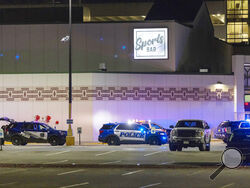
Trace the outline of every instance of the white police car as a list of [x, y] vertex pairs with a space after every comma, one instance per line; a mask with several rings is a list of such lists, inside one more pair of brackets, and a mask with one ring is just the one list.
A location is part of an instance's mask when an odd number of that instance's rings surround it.
[[154, 130], [152, 131], [144, 126], [135, 123], [131, 124], [125, 123], [111, 123], [107, 124], [104, 124], [102, 128], [99, 131], [99, 135], [98, 139], [100, 142], [107, 143], [110, 145], [131, 144], [141, 144], [160, 145], [168, 143], [167, 142], [167, 137], [166, 133], [167, 132]]

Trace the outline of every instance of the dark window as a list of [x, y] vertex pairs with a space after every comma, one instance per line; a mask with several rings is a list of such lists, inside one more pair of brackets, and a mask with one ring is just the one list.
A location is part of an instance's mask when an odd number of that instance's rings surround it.
[[113, 128], [114, 125], [112, 124], [104, 124], [101, 129], [109, 129]]
[[119, 130], [137, 130], [137, 126], [139, 125], [136, 124], [121, 124], [116, 128]]
[[202, 121], [179, 121], [176, 126], [177, 127], [190, 127], [203, 128], [203, 125]]
[[240, 128], [250, 128], [250, 124], [248, 123], [242, 123], [240, 126]]
[[34, 130], [34, 128], [33, 124], [25, 124], [22, 126], [24, 130]]

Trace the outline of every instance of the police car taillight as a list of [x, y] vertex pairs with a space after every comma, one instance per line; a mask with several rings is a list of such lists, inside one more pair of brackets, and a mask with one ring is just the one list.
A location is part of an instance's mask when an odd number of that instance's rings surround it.
[[99, 130], [99, 134], [102, 134], [104, 131], [105, 130]]

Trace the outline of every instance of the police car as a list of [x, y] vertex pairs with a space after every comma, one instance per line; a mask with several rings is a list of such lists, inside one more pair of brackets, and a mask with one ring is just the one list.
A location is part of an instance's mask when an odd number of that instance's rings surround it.
[[123, 143], [124, 144], [138, 144], [143, 143], [141, 144], [159, 145], [166, 144], [167, 142], [167, 137], [166, 132], [163, 131], [151, 130], [142, 125], [134, 123], [131, 124], [127, 123], [107, 123], [109, 124], [104, 124], [102, 128], [98, 131], [100, 132], [98, 139], [99, 141], [104, 143], [108, 143], [108, 145], [119, 145]]
[[5, 118], [5, 119], [0, 118], [0, 120], [8, 121], [10, 123], [7, 125], [1, 126], [4, 131], [4, 140], [12, 142], [13, 145], [25, 145], [30, 142], [41, 143], [49, 143], [53, 146], [60, 145], [64, 145], [66, 141], [67, 132], [66, 131], [56, 130], [47, 125], [48, 124], [37, 122], [17, 122]]
[[144, 126], [149, 129], [153, 130], [162, 131], [166, 132], [168, 140], [167, 138], [168, 141], [170, 137], [170, 135], [171, 129], [167, 129], [163, 127], [156, 123], [152, 122], [150, 121], [152, 120], [139, 120], [141, 121], [136, 121], [136, 123], [137, 123]]

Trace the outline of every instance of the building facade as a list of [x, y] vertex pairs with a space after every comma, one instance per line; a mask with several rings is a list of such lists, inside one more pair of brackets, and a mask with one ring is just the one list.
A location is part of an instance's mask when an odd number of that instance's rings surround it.
[[[131, 119], [143, 119], [155, 121], [167, 128], [181, 119], [202, 119], [208, 122], [213, 131], [224, 120], [245, 119], [244, 102], [244, 62], [248, 60], [247, 56], [232, 56], [233, 50], [232, 46], [214, 37], [214, 31], [206, 4], [200, 2], [190, 15], [187, 10], [185, 19], [176, 14], [162, 14], [160, 18], [156, 13], [158, 8], [163, 6], [175, 10], [180, 5], [190, 6], [186, 1], [174, 0], [169, 5], [159, 1], [150, 7], [144, 21], [90, 22], [76, 23], [72, 25], [73, 96], [73, 133], [76, 134], [77, 127], [82, 127], [83, 133], [83, 141], [96, 141], [102, 124], [110, 122], [125, 122]], [[68, 24], [59, 23], [43, 24], [1, 24], [0, 29], [0, 101], [0, 114], [21, 121], [27, 121], [34, 120], [36, 115], [42, 117], [51, 116], [50, 126], [60, 129], [67, 129], [66, 122], [68, 111], [68, 44], [61, 42], [61, 38], [68, 34]], [[54, 123], [59, 120], [59, 124]]]

